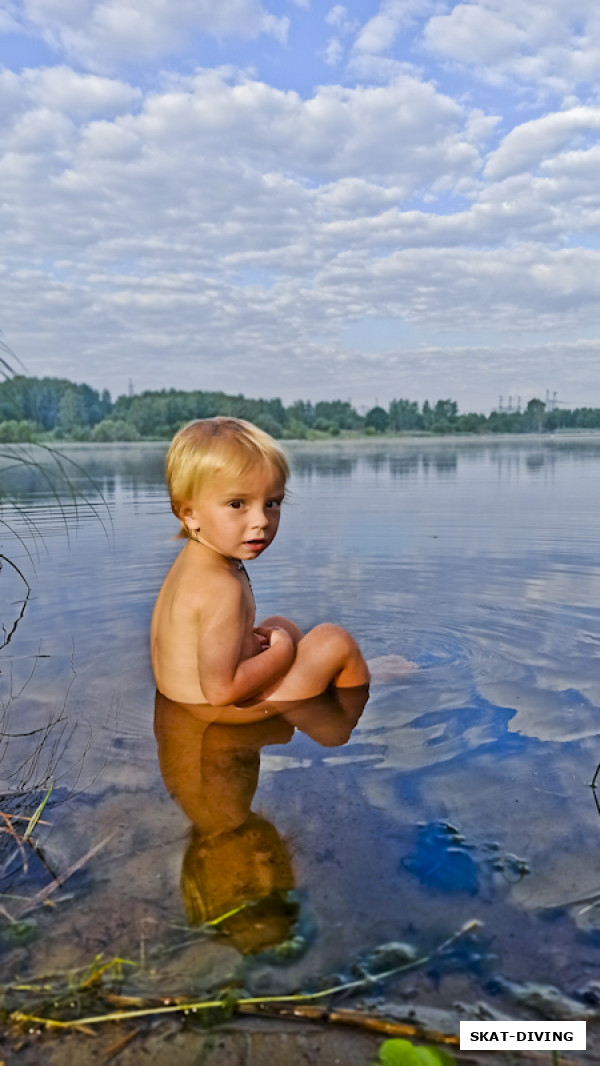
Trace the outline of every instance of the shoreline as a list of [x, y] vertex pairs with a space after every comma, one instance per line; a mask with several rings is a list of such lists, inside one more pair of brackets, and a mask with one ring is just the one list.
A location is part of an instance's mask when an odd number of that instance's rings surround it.
[[[328, 436], [310, 439], [296, 438], [276, 438], [283, 447], [291, 446], [303, 448], [316, 446], [337, 447], [344, 445], [376, 446], [387, 445], [443, 444], [468, 445], [483, 443], [533, 443], [544, 446], [549, 444], [600, 441], [600, 429], [557, 430], [550, 433], [484, 433], [462, 434], [411, 433], [364, 435], [345, 435], [341, 433], [334, 437]], [[27, 442], [8, 442], [3, 446], [13, 449], [39, 447], [59, 452], [66, 448], [101, 449], [116, 450], [125, 447], [168, 447], [171, 440], [155, 438], [141, 438], [137, 440], [107, 441], [72, 440], [55, 440], [51, 438]]]

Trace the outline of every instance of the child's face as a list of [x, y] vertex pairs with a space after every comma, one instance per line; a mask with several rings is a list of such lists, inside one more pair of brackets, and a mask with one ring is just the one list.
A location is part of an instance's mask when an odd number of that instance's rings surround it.
[[262, 465], [238, 477], [225, 474], [216, 475], [200, 493], [198, 498], [182, 509], [181, 515], [194, 539], [217, 551], [220, 555], [245, 560], [254, 559], [266, 549], [275, 537], [280, 520], [280, 506], [284, 497], [285, 483], [281, 473], [266, 460]]

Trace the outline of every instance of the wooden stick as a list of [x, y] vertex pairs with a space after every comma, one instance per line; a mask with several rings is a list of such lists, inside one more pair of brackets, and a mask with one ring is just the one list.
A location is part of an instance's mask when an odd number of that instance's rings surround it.
[[386, 1034], [390, 1036], [415, 1037], [435, 1043], [458, 1047], [460, 1042], [458, 1036], [427, 1029], [421, 1026], [398, 1022], [375, 1015], [367, 1015], [355, 1010], [329, 1010], [324, 1007], [309, 1005], [299, 1005], [290, 1008], [286, 1007], [252, 1005], [240, 1003], [237, 1009], [239, 1013], [256, 1015], [292, 1018], [302, 1020], [324, 1021], [335, 1024], [346, 1025]]

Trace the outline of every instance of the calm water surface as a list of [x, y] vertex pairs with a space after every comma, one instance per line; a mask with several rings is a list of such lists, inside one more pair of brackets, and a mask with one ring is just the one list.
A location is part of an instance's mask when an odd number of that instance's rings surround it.
[[[33, 469], [4, 472], [5, 497], [1, 551], [19, 567], [33, 589], [25, 613], [0, 656], [2, 808], [33, 810], [51, 780], [55, 788], [36, 836], [53, 871], [65, 869], [111, 833], [115, 834], [62, 888], [54, 908], [31, 912], [26, 944], [0, 929], [5, 974], [30, 974], [85, 965], [97, 953], [126, 955], [143, 963], [135, 978], [167, 994], [214, 988], [232, 977], [257, 992], [291, 991], [327, 976], [347, 974], [381, 945], [402, 941], [424, 955], [472, 918], [483, 924], [442, 957], [387, 987], [390, 998], [442, 1005], [486, 999], [507, 1010], [499, 981], [542, 981], [575, 995], [594, 977], [600, 963], [600, 820], [589, 785], [600, 758], [600, 565], [598, 558], [600, 439], [291, 446], [293, 477], [277, 541], [250, 570], [260, 616], [284, 612], [306, 629], [323, 620], [337, 621], [355, 633], [368, 659], [401, 653], [420, 665], [415, 674], [373, 686], [365, 711], [317, 706], [265, 725], [232, 729], [160, 711], [160, 764], [154, 732], [155, 695], [146, 640], [153, 600], [179, 545], [162, 478], [161, 446], [80, 447], [67, 453], [87, 470], [94, 484], [70, 469], [95, 509], [59, 494]], [[4, 833], [0, 901], [14, 914], [49, 878], [34, 856], [26, 874]], [[2, 620], [8, 635], [21, 608], [24, 586], [6, 562], [0, 576]], [[255, 902], [211, 936], [196, 924], [237, 908], [244, 895]], [[260, 949], [287, 941], [280, 958]]]

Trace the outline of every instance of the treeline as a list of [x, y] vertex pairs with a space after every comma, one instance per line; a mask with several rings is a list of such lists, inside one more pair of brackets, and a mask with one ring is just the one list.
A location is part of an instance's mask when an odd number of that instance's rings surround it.
[[331, 436], [413, 433], [456, 434], [548, 432], [560, 429], [600, 429], [600, 409], [547, 410], [543, 401], [532, 398], [522, 412], [492, 412], [489, 416], [474, 413], [460, 414], [456, 401], [444, 399], [434, 403], [395, 399], [385, 408], [378, 405], [361, 415], [349, 402], [339, 400], [313, 402], [298, 400], [286, 407], [279, 399], [251, 399], [219, 392], [164, 390], [121, 396], [113, 402], [108, 390], [98, 391], [85, 384], [77, 385], [65, 379], [14, 376], [0, 382], [0, 442], [47, 440], [110, 441], [131, 441], [143, 439], [170, 439], [180, 426], [193, 419], [224, 415], [240, 417], [255, 423], [275, 437], [286, 439], [320, 439]]

